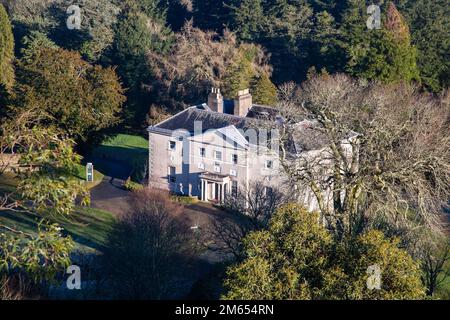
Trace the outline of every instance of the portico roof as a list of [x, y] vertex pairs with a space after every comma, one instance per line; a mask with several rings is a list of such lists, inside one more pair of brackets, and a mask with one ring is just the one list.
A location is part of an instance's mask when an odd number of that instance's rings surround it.
[[230, 176], [216, 173], [206, 172], [202, 172], [204, 173], [200, 174], [200, 179], [203, 179], [216, 182], [224, 182], [228, 180], [230, 180]]

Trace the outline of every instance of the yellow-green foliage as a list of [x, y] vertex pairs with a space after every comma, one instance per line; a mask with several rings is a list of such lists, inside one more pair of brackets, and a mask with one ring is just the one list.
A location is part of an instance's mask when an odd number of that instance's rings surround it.
[[4, 85], [7, 89], [11, 88], [14, 82], [14, 70], [13, 66], [14, 52], [14, 40], [12, 31], [12, 27], [10, 22], [6, 11], [2, 4], [0, 4], [0, 85]]
[[[268, 230], [251, 233], [244, 241], [247, 258], [240, 263], [229, 268], [225, 282], [228, 293], [222, 298], [229, 299], [414, 299], [424, 297], [424, 289], [421, 283], [419, 266], [406, 252], [398, 247], [398, 241], [386, 239], [381, 232], [371, 231], [361, 235], [336, 241], [322, 225], [318, 213], [310, 213], [298, 205], [290, 204], [279, 209], [272, 219]], [[381, 290], [370, 290], [367, 285], [368, 276], [367, 272], [368, 266], [378, 265], [381, 270]]]

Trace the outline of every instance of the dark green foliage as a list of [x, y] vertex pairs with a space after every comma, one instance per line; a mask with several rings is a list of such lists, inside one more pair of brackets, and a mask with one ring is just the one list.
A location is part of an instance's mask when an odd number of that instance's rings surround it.
[[450, 80], [450, 60], [449, 56], [450, 48], [450, 25], [449, 4], [447, 0], [411, 0], [407, 1], [396, 1], [399, 2], [407, 2], [399, 7], [409, 24], [411, 31], [412, 43], [417, 47], [418, 51], [417, 61], [421, 76], [422, 82], [427, 88], [435, 92], [439, 92], [449, 86]]
[[366, 12], [366, 1], [358, 0], [351, 0], [344, 13], [342, 25], [340, 29], [342, 33], [342, 48], [346, 55], [347, 60], [345, 70], [355, 77], [360, 77], [372, 80], [380, 80], [388, 83], [393, 82], [404, 81], [408, 82], [412, 80], [419, 81], [419, 73], [416, 63], [416, 49], [411, 46], [409, 30], [401, 15], [392, 3], [388, 5], [383, 16], [383, 25], [381, 29], [368, 30], [366, 23], [368, 16]]
[[97, 65], [92, 65], [82, 59], [78, 53], [50, 46], [34, 46], [35, 41], [42, 41], [41, 37], [29, 42], [31, 47], [24, 50], [24, 59], [19, 62], [17, 73], [18, 84], [16, 88], [15, 112], [26, 110], [38, 110], [40, 114], [45, 114], [46, 123], [59, 127], [69, 136], [79, 140], [85, 140], [90, 135], [97, 131], [111, 126], [118, 121], [117, 116], [125, 99], [122, 87], [113, 68], [103, 68]]
[[[153, 75], [148, 62], [148, 53], [153, 52], [159, 54], [167, 52], [171, 45], [173, 36], [171, 31], [165, 25], [163, 13], [159, 12], [155, 6], [153, 1], [142, 1], [140, 5], [131, 3], [120, 18], [116, 29], [116, 33], [114, 45], [114, 60], [118, 67], [118, 72], [123, 80], [127, 90], [128, 103], [124, 115], [127, 123], [138, 127], [144, 119], [150, 105], [149, 96], [143, 89], [144, 85], [150, 83]], [[139, 7], [143, 8], [150, 16], [139, 10]]]
[[[281, 207], [273, 217], [267, 230], [250, 233], [244, 240], [246, 259], [228, 269], [225, 285], [228, 290], [225, 299], [283, 300], [290, 299], [298, 300], [311, 299], [415, 299], [424, 297], [424, 288], [421, 283], [419, 266], [406, 251], [400, 249], [398, 241], [386, 239], [380, 231], [372, 231], [336, 242], [326, 228], [319, 223], [319, 215], [293, 204]], [[380, 290], [369, 289], [368, 284], [369, 275], [367, 270], [372, 266], [378, 266], [381, 272]]]

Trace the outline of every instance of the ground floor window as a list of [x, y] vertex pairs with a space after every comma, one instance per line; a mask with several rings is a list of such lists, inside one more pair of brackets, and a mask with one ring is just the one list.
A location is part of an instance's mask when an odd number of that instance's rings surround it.
[[169, 182], [174, 183], [176, 182], [176, 168], [172, 166], [169, 166], [168, 169], [168, 178]]

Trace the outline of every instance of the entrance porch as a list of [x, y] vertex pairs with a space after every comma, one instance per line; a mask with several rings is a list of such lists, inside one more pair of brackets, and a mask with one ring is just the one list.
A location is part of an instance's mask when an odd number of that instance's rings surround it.
[[201, 193], [200, 200], [206, 202], [211, 202], [220, 203], [224, 202], [226, 196], [229, 192], [231, 181], [230, 177], [224, 175], [209, 173], [204, 173], [200, 175], [201, 189]]

